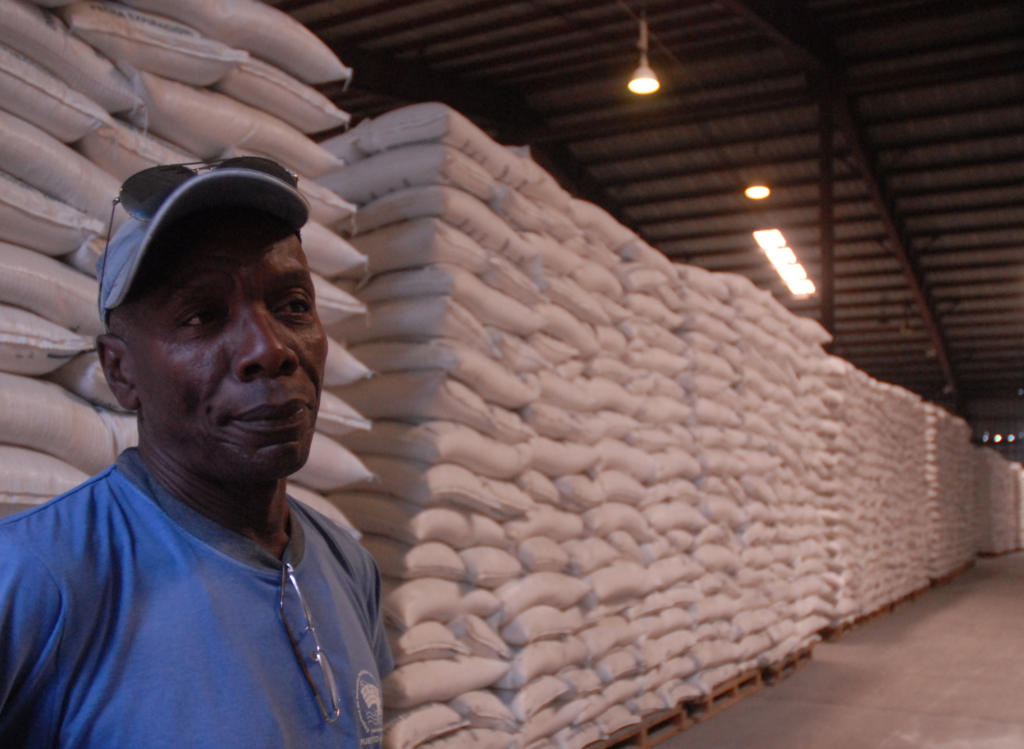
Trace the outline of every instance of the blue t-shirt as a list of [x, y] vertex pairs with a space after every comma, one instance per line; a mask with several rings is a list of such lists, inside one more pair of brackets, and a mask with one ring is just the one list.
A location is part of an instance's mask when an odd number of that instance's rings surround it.
[[[330, 725], [324, 720], [294, 650], [280, 613], [282, 562], [251, 540], [222, 527], [178, 501], [153, 480], [135, 451], [126, 451], [111, 468], [43, 506], [0, 521], [0, 747], [76, 747], [98, 749], [260, 748], [377, 747], [382, 735], [380, 678], [393, 668], [380, 614], [380, 577], [373, 560], [346, 531], [292, 500], [290, 540], [283, 558], [294, 566], [295, 576], [336, 680], [342, 718]], [[296, 599], [289, 598], [301, 648], [310, 651]], [[315, 677], [317, 666], [307, 658], [305, 662]]]

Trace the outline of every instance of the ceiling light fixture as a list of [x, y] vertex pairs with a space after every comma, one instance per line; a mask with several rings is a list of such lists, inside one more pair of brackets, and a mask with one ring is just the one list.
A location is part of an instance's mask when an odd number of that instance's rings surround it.
[[771, 195], [771, 188], [764, 184], [751, 184], [745, 189], [744, 193], [746, 197], [752, 200], [763, 200]]
[[799, 263], [795, 253], [788, 245], [784, 236], [780, 230], [775, 229], [753, 231], [753, 237], [786, 285], [792, 295], [799, 297], [805, 297], [813, 294], [817, 291], [814, 283], [808, 278], [805, 268]]
[[753, 231], [753, 236], [758, 245], [765, 250], [781, 248], [787, 245], [786, 239], [778, 229], [768, 229], [764, 230]]
[[790, 247], [774, 247], [765, 249], [765, 253], [772, 265], [777, 267], [782, 265], [793, 264], [797, 264], [798, 260]]
[[640, 21], [638, 47], [640, 54], [639, 64], [633, 74], [628, 86], [629, 90], [635, 94], [644, 95], [657, 91], [660, 87], [660, 83], [656, 75], [649, 65], [648, 60], [648, 27], [645, 17], [641, 17]]

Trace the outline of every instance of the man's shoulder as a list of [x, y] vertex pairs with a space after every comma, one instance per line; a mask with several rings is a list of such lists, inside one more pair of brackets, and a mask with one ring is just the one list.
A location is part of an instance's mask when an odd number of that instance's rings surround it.
[[5, 563], [28, 553], [39, 560], [59, 560], [85, 548], [94, 548], [103, 543], [102, 537], [97, 537], [97, 533], [110, 526], [109, 519], [124, 504], [121, 500], [130, 489], [130, 485], [111, 466], [77, 486], [36, 507], [0, 519], [0, 560]]
[[[302, 519], [304, 531], [324, 541], [334, 555], [353, 576], [375, 575], [376, 571], [375, 563], [369, 553], [358, 541], [351, 531], [304, 502], [291, 498], [292, 507]], [[307, 549], [312, 539], [307, 538]]]

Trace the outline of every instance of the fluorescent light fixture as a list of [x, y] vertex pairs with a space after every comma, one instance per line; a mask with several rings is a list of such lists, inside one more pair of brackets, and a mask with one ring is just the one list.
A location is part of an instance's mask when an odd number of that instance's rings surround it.
[[810, 279], [805, 278], [801, 280], [797, 280], [787, 284], [790, 291], [794, 296], [808, 296], [814, 294], [816, 291], [816, 287]]
[[648, 61], [648, 29], [646, 19], [642, 17], [640, 21], [638, 47], [640, 54], [639, 64], [628, 83], [628, 89], [635, 94], [644, 95], [657, 91], [660, 87], [660, 83], [655, 73], [651, 68]]
[[771, 192], [770, 188], [766, 185], [762, 184], [752, 184], [745, 189], [744, 193], [746, 197], [752, 200], [762, 200], [770, 196]]
[[767, 230], [759, 230], [753, 232], [753, 236], [758, 245], [765, 250], [769, 249], [785, 247], [787, 243], [786, 239], [778, 229], [769, 229]]
[[766, 248], [765, 253], [771, 263], [775, 266], [790, 264], [795, 264], [798, 262], [795, 254], [792, 249], [786, 246], [778, 247]]
[[808, 277], [805, 268], [799, 263], [795, 253], [788, 245], [784, 236], [780, 230], [776, 229], [754, 230], [753, 236], [758, 245], [764, 250], [766, 256], [772, 264], [776, 271], [794, 296], [806, 296], [816, 293], [816, 288], [814, 284]]
[[807, 275], [805, 270], [801, 264], [796, 263], [780, 265], [775, 266], [776, 271], [787, 285], [791, 285], [792, 283], [807, 280]]

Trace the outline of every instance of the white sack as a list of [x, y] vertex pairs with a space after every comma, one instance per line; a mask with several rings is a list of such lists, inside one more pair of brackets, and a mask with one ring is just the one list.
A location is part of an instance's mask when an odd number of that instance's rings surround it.
[[436, 541], [431, 541], [410, 545], [386, 537], [373, 534], [364, 534], [361, 539], [361, 543], [373, 557], [384, 576], [403, 580], [430, 577], [458, 581], [462, 580], [466, 574], [466, 567], [459, 555], [449, 545]]
[[501, 635], [510, 645], [521, 646], [538, 640], [556, 638], [574, 633], [581, 629], [583, 625], [582, 615], [577, 607], [562, 610], [546, 604], [541, 604], [525, 610], [513, 618], [501, 628]]
[[215, 84], [217, 90], [251, 106], [279, 117], [303, 133], [313, 133], [348, 125], [351, 116], [336, 106], [332, 101], [318, 91], [274, 66], [260, 60], [253, 58], [244, 61], [231, 69]]
[[114, 440], [109, 428], [96, 411], [87, 403], [55, 384], [16, 375], [0, 373], [0, 443], [18, 445], [48, 453], [89, 474], [97, 473], [109, 465], [116, 456]]
[[531, 462], [531, 467], [550, 477], [585, 473], [597, 464], [600, 459], [599, 453], [590, 446], [559, 442], [541, 437], [536, 437], [531, 440], [533, 455]]
[[446, 376], [444, 372], [426, 370], [414, 372], [385, 373], [337, 389], [333, 391], [369, 419], [399, 419], [421, 421], [446, 419], [466, 425], [486, 434], [497, 435], [497, 426], [486, 403], [464, 385]]
[[435, 507], [425, 508], [398, 500], [385, 494], [365, 492], [342, 491], [329, 493], [328, 500], [342, 511], [363, 533], [381, 535], [410, 545], [438, 540], [454, 548], [462, 548], [477, 542], [469, 514], [452, 508]]
[[123, 180], [141, 170], [162, 164], [193, 162], [199, 160], [195, 156], [153, 136], [116, 120], [110, 120], [89, 131], [74, 146], [92, 162], [116, 178]]
[[0, 240], [30, 248], [51, 256], [65, 255], [76, 250], [92, 237], [104, 235], [106, 227], [103, 223], [47, 196], [4, 172], [0, 172]]
[[519, 497], [513, 497], [493, 491], [486, 481], [464, 468], [453, 464], [428, 465], [398, 458], [376, 455], [363, 455], [363, 460], [374, 476], [371, 488], [385, 492], [405, 501], [424, 506], [449, 505], [479, 512], [501, 519], [520, 516], [528, 509], [529, 498], [520, 492]]
[[207, 160], [219, 158], [227, 149], [239, 148], [266, 156], [278, 161], [303, 176], [315, 177], [340, 166], [338, 160], [303, 134], [280, 119], [221, 94], [205, 89], [196, 88], [149, 73], [139, 72], [137, 76], [145, 104], [149, 127], [159, 135]]
[[377, 373], [413, 370], [444, 370], [479, 394], [485, 400], [507, 408], [522, 408], [536, 399], [540, 391], [536, 380], [519, 377], [500, 362], [470, 346], [453, 339], [434, 339], [421, 342], [384, 342], [359, 344], [352, 347], [350, 352]]
[[525, 337], [539, 330], [545, 323], [544, 319], [524, 304], [484, 283], [475, 275], [455, 265], [437, 263], [416, 269], [398, 271], [376, 276], [367, 284], [359, 288], [355, 294], [365, 302], [379, 302], [440, 295], [449, 295], [457, 302], [463, 306], [483, 324]]
[[61, 201], [101, 222], [109, 221], [113, 203], [120, 186], [117, 179], [49, 134], [22, 119], [0, 111], [0, 160], [6, 172], [48, 195]]
[[[359, 204], [366, 204], [389, 193], [406, 188], [434, 185], [444, 185], [459, 188], [485, 202], [490, 202], [496, 196], [497, 186], [493, 178], [480, 164], [456, 149], [440, 143], [420, 143], [388, 150], [375, 155], [371, 158], [356, 161], [317, 179], [319, 183], [333, 190], [346, 199]], [[329, 140], [325, 144], [330, 151]]]
[[336, 507], [327, 500], [322, 494], [305, 488], [289, 481], [286, 486], [287, 494], [295, 500], [322, 515], [330, 521], [343, 528], [351, 535], [358, 540], [362, 535], [359, 530], [354, 527], [349, 519]]
[[465, 581], [473, 586], [493, 589], [521, 575], [523, 571], [522, 565], [517, 558], [508, 552], [495, 547], [478, 546], [462, 550], [458, 553], [465, 565], [466, 574]]
[[312, 32], [286, 13], [256, 0], [176, 0], [172, 4], [162, 0], [128, 0], [127, 4], [144, 10], [167, 15], [235, 48], [243, 49], [287, 71], [304, 82], [313, 84], [349, 79], [352, 71], [341, 63], [329, 47]]
[[97, 352], [89, 351], [78, 355], [50, 374], [49, 379], [59, 384], [67, 390], [102, 408], [113, 411], [123, 410], [110, 389], [102, 369]]
[[586, 650], [582, 642], [573, 634], [559, 640], [543, 640], [528, 644], [516, 652], [505, 675], [497, 681], [497, 687], [504, 689], [517, 689], [544, 674], [553, 674], [566, 667], [583, 663], [586, 657]]
[[369, 479], [372, 475], [366, 467], [357, 457], [334, 440], [319, 432], [315, 432], [312, 441], [309, 456], [304, 466], [290, 477], [295, 482], [308, 488], [323, 491], [331, 491]]
[[98, 287], [96, 281], [41, 253], [0, 242], [0, 302], [25, 308], [71, 331], [90, 336], [102, 333], [103, 327], [97, 309]]
[[328, 336], [328, 346], [323, 383], [326, 388], [345, 386], [371, 376], [372, 372], [347, 351], [345, 346], [332, 338]]
[[418, 341], [439, 337], [450, 338], [485, 352], [490, 352], [492, 348], [491, 339], [488, 332], [476, 317], [449, 296], [431, 296], [371, 303], [365, 316], [359, 319], [353, 319], [328, 327], [327, 332], [331, 335], [352, 344], [374, 341], [401, 340]]
[[498, 634], [489, 624], [476, 614], [464, 614], [449, 622], [448, 626], [459, 639], [467, 644], [472, 654], [484, 657], [508, 659], [511, 655], [511, 651]]
[[569, 554], [561, 545], [553, 539], [542, 536], [523, 539], [518, 543], [518, 556], [524, 568], [530, 572], [562, 572], [568, 569], [569, 563]]
[[539, 263], [538, 250], [528, 243], [483, 203], [469, 194], [455, 188], [436, 186], [408, 188], [388, 194], [363, 206], [359, 213], [358, 224], [360, 233], [418, 218], [440, 218], [471, 237], [483, 247], [499, 254], [523, 268], [536, 270]]
[[367, 259], [363, 254], [345, 239], [315, 219], [311, 219], [301, 228], [301, 236], [304, 253], [312, 270], [329, 279], [334, 279], [349, 273], [361, 275], [365, 272]]
[[541, 572], [530, 574], [502, 585], [495, 592], [500, 604], [500, 610], [494, 622], [501, 625], [509, 623], [526, 610], [542, 604], [552, 606], [558, 609], [565, 609], [575, 604], [590, 591], [588, 583], [571, 576], [552, 572]]
[[427, 621], [412, 627], [401, 633], [392, 631], [388, 632], [389, 641], [396, 665], [403, 665], [408, 663], [448, 658], [458, 655], [470, 655], [470, 649], [458, 639], [447, 626], [439, 622]]
[[348, 163], [354, 163], [370, 155], [398, 147], [415, 143], [438, 142], [452, 146], [481, 164], [494, 178], [514, 187], [542, 181], [546, 175], [533, 162], [496, 143], [465, 116], [448, 106], [438, 102], [425, 102], [393, 110], [375, 118], [364, 120], [353, 130], [326, 140], [323, 145]]
[[42, 375], [53, 371], [80, 353], [95, 348], [94, 339], [83, 337], [26, 310], [0, 304], [0, 371], [28, 375]]
[[339, 438], [356, 431], [366, 431], [372, 428], [372, 422], [364, 417], [340, 398], [332, 393], [326, 390], [321, 393], [316, 425], [317, 430], [332, 437]]
[[87, 479], [88, 474], [48, 454], [9, 445], [0, 445], [0, 506], [7, 504], [35, 505], [40, 504], [73, 488]]
[[111, 121], [109, 114], [85, 95], [73, 89], [34, 62], [8, 46], [0, 43], [0, 100], [4, 109], [33, 124], [63, 142], [69, 143], [77, 140], [101, 125]]
[[440, 736], [451, 733], [467, 726], [468, 722], [464, 719], [452, 708], [446, 705], [435, 703], [422, 706], [415, 710], [404, 712], [388, 722], [384, 728], [383, 746], [387, 749], [412, 749]]
[[321, 322], [325, 327], [335, 324], [350, 317], [359, 316], [366, 312], [365, 304], [337, 286], [331, 283], [314, 271], [311, 275], [314, 287], [317, 312]]
[[[448, 703], [474, 727], [513, 731], [517, 728], [517, 722], [515, 717], [509, 709], [494, 693], [488, 690], [473, 690], [463, 694]], [[470, 747], [479, 747], [480, 743], [471, 743]], [[502, 744], [500, 749], [507, 749], [508, 744]]]
[[114, 67], [113, 63], [85, 42], [71, 35], [64, 24], [54, 15], [25, 0], [6, 0], [0, 19], [0, 41], [46, 68], [73, 88], [99, 104], [109, 112], [137, 111], [142, 103], [123, 74]]
[[395, 585], [393, 581], [385, 580], [382, 606], [386, 620], [398, 627], [407, 629], [422, 622], [430, 620], [446, 622], [467, 614], [483, 617], [491, 616], [500, 604], [497, 598], [489, 591], [471, 588], [452, 581], [430, 578], [423, 578], [408, 581]]
[[427, 464], [452, 463], [484, 476], [492, 478], [513, 478], [523, 471], [531, 459], [531, 453], [527, 445], [510, 445], [489, 438], [464, 425], [445, 421], [432, 421], [414, 425], [382, 420], [375, 423], [370, 431], [350, 434], [341, 442], [361, 455], [380, 455], [398, 457]]
[[488, 254], [475, 239], [438, 218], [426, 217], [392, 224], [370, 231], [361, 228], [357, 236], [352, 239], [353, 245], [367, 257], [368, 273], [375, 275], [392, 270], [417, 267], [442, 262], [460, 266], [474, 273], [483, 273], [491, 266]]
[[208, 86], [220, 79], [236, 65], [248, 59], [248, 53], [207, 38], [190, 27], [172, 21], [166, 17], [153, 15], [117, 3], [89, 0], [64, 6], [58, 13], [73, 34], [82, 39], [119, 65], [123, 64], [196, 86]]

